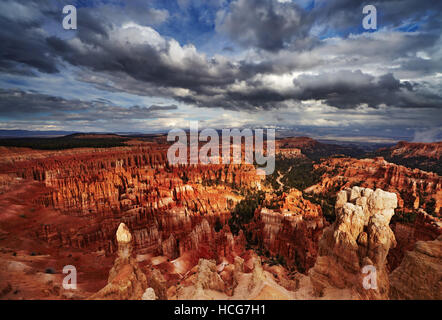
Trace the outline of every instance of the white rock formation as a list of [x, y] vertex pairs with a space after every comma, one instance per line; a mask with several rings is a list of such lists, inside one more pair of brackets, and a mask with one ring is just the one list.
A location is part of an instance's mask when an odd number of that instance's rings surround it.
[[155, 293], [154, 289], [149, 287], [149, 288], [145, 289], [147, 290], [143, 293], [141, 300], [156, 300], [157, 298], [155, 294]]
[[132, 239], [132, 236], [129, 230], [125, 224], [124, 223], [120, 223], [116, 233], [117, 242], [120, 243], [130, 243]]
[[[319, 245], [319, 256], [314, 266], [309, 273], [315, 291], [318, 296], [325, 295], [328, 288], [351, 289], [354, 294], [363, 299], [377, 299], [388, 298], [389, 286], [388, 276], [386, 268], [386, 259], [389, 249], [396, 245], [395, 237], [389, 226], [390, 219], [394, 214], [394, 210], [397, 206], [397, 199], [396, 194], [377, 189], [360, 188], [355, 186], [351, 189], [343, 190], [338, 193], [335, 207], [336, 215], [336, 221], [329, 227], [325, 229]], [[368, 277], [374, 276], [373, 281], [368, 281], [370, 284], [368, 290], [364, 284]]]

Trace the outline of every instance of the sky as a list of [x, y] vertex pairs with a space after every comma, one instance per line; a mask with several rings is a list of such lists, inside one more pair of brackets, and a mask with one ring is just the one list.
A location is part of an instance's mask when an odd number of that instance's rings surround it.
[[[176, 0], [37, 1], [31, 0], [1, 0], [0, 8], [0, 130], [59, 130], [89, 132], [166, 132], [174, 128], [188, 128], [190, 120], [199, 120], [199, 128], [272, 128], [287, 135], [307, 135], [313, 138], [385, 142], [403, 140], [429, 142], [442, 140], [442, 2], [426, 0], [385, 0], [381, 1], [329, 0]], [[77, 30], [63, 30], [63, 6], [71, 4], [77, 8]], [[377, 30], [365, 30], [362, 25], [364, 5], [375, 5], [377, 16]]]

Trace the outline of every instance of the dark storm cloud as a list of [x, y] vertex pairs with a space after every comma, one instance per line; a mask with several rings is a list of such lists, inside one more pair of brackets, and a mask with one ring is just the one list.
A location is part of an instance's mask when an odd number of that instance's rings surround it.
[[353, 71], [342, 70], [337, 72], [321, 73], [317, 75], [302, 75], [293, 80], [293, 89], [281, 91], [267, 87], [260, 81], [249, 81], [243, 90], [226, 89], [222, 94], [214, 95], [196, 95], [184, 98], [182, 101], [202, 106], [206, 104], [232, 110], [267, 110], [286, 107], [286, 101], [293, 101], [322, 100], [329, 105], [341, 109], [353, 109], [361, 105], [366, 105], [371, 108], [377, 108], [383, 105], [401, 108], [427, 108], [438, 109], [442, 108], [442, 94], [434, 93], [428, 83], [421, 83], [401, 82], [390, 73], [377, 77], [364, 73], [359, 70]]
[[388, 26], [393, 27], [403, 26], [405, 21], [410, 26], [417, 23], [421, 29], [432, 30], [436, 30], [440, 28], [437, 24], [437, 20], [440, 24], [441, 18], [440, 13], [442, 9], [442, 2], [439, 1], [427, 0], [418, 1], [414, 0], [379, 0], [365, 1], [343, 0], [327, 1], [329, 0], [315, 0], [315, 7], [311, 12], [314, 17], [315, 24], [324, 26], [325, 29], [348, 33], [350, 28], [353, 30], [361, 25], [362, 10], [364, 6], [370, 4], [376, 7], [378, 15], [378, 27]]
[[271, 51], [275, 51], [283, 48], [286, 44], [294, 39], [302, 39], [307, 37], [311, 23], [303, 9], [293, 2], [288, 2], [282, 3], [277, 1], [267, 0], [238, 0], [231, 3], [228, 13], [221, 12], [218, 14], [217, 25], [217, 30], [226, 33], [234, 40], [240, 44], [246, 46], [254, 46]]
[[[416, 36], [397, 34], [385, 37], [349, 37], [332, 44], [317, 39], [311, 35], [312, 28], [321, 26], [324, 33], [328, 29], [342, 30], [361, 23], [362, 3], [355, 1], [319, 1], [315, 8], [308, 11], [291, 2], [280, 3], [275, 0], [239, 0], [231, 3], [224, 13], [219, 13], [217, 28], [243, 46], [264, 49], [254, 58], [234, 60], [223, 57], [208, 58], [191, 45], [183, 46], [173, 39], [163, 37], [149, 26], [169, 18], [167, 11], [147, 8], [149, 19], [144, 19], [143, 11], [136, 12], [140, 6], [130, 6], [119, 12], [117, 7], [107, 5], [90, 8], [78, 8], [78, 29], [73, 39], [61, 39], [59, 35], [47, 33], [44, 28], [52, 21], [60, 28], [61, 20], [60, 7], [29, 1], [2, 2], [0, 17], [0, 71], [18, 74], [31, 74], [36, 70], [49, 74], [59, 72], [61, 62], [78, 67], [81, 72], [77, 79], [96, 85], [100, 89], [149, 96], [162, 96], [203, 107], [217, 107], [232, 110], [266, 110], [285, 107], [288, 101], [321, 100], [334, 107], [348, 109], [363, 104], [376, 108], [382, 104], [406, 108], [417, 107], [435, 108], [442, 105], [442, 97], [430, 89], [432, 84], [400, 82], [397, 77], [383, 70], [384, 75], [379, 77], [358, 71], [336, 71], [330, 72], [314, 70], [316, 75], [301, 75], [295, 79], [291, 88], [279, 89], [277, 85], [270, 86], [260, 79], [264, 75], [281, 75], [317, 68], [348, 68], [359, 69], [360, 65], [378, 63], [388, 68], [395, 59], [399, 61], [394, 73], [411, 71], [416, 74], [427, 75], [441, 69], [441, 57], [438, 53], [440, 34], [434, 33], [441, 27], [424, 19], [421, 27], [429, 32]], [[84, 116], [111, 117], [110, 110], [114, 109], [114, 115], [123, 117], [126, 111], [131, 115], [148, 115], [159, 110], [137, 107], [121, 110], [104, 102], [58, 101], [52, 102], [43, 95], [23, 93], [15, 97], [8, 96], [10, 107], [12, 98], [17, 106], [16, 115], [32, 112], [52, 112], [58, 106], [60, 112], [84, 112]], [[406, 1], [374, 1], [384, 20], [388, 18], [389, 24], [397, 25], [408, 17], [421, 20], [425, 12], [431, 15], [441, 4], [435, 4], [430, 8], [428, 1], [404, 0]], [[434, 58], [427, 60], [416, 57], [416, 51], [424, 49], [434, 54]], [[17, 97], [25, 101], [21, 105]]]
[[404, 108], [442, 108], [442, 96], [430, 92], [423, 85], [415, 84], [408, 82], [401, 82], [391, 74], [387, 74], [377, 77], [362, 73], [360, 70], [354, 71], [349, 71], [344, 70], [333, 73], [323, 73], [315, 76], [309, 75], [304, 75], [297, 78], [294, 81], [295, 86], [300, 89], [300, 94], [296, 97], [301, 100], [325, 100], [328, 105], [343, 109], [352, 108], [362, 104], [366, 104], [370, 107], [374, 108], [384, 104]]
[[41, 8], [35, 3], [29, 2], [29, 4], [17, 2], [6, 1], [0, 4], [0, 43], [1, 47], [0, 54], [0, 69], [7, 72], [16, 73], [32, 73], [31, 70], [25, 70], [23, 66], [31, 67], [46, 73], [53, 73], [58, 72], [55, 61], [55, 57], [51, 48], [47, 46], [42, 28], [44, 16]]
[[152, 112], [155, 111], [163, 111], [172, 110], [176, 110], [179, 108], [175, 105], [165, 106], [153, 105], [148, 108], [147, 109], [147, 110]]
[[[32, 74], [30, 67], [45, 73], [55, 73], [59, 71], [57, 64], [57, 56], [64, 47], [56, 46], [50, 35], [45, 31], [46, 27], [57, 29], [61, 31], [61, 24], [63, 17], [62, 11], [65, 1], [54, 1], [8, 0], [0, 3], [0, 41], [2, 50], [0, 52], [0, 70], [4, 72], [23, 74]], [[167, 10], [158, 10], [148, 7], [140, 1], [133, 0], [125, 5], [124, 9], [117, 6], [104, 5], [99, 8], [83, 7], [77, 8], [77, 19], [78, 31], [69, 31], [77, 37], [83, 43], [93, 45], [109, 37], [107, 32], [112, 32], [115, 23], [123, 23], [127, 21], [135, 21], [143, 25], [154, 25], [166, 20], [169, 16]], [[88, 3], [93, 6], [93, 2]]]
[[122, 119], [128, 120], [131, 119], [146, 119], [168, 117], [167, 111], [176, 110], [179, 108], [175, 105], [167, 105], [163, 106], [157, 105], [146, 107], [136, 105], [127, 108], [114, 105], [103, 99], [95, 101], [67, 100], [62, 98], [35, 92], [27, 92], [20, 90], [10, 90], [0, 89], [0, 117], [4, 118], [21, 119], [37, 119], [51, 121], [55, 120], [60, 121], [106, 121]]
[[[387, 0], [366, 2], [351, 0], [318, 0], [314, 2], [314, 6], [308, 10], [300, 7], [293, 1], [280, 2], [275, 0], [236, 0], [231, 2], [228, 9], [219, 12], [216, 26], [217, 30], [230, 36], [232, 40], [246, 47], [254, 47], [271, 51], [276, 51], [290, 46], [299, 49], [311, 48], [321, 43], [316, 37], [326, 34], [346, 36], [360, 28], [363, 16], [362, 11], [363, 7], [368, 4], [376, 6], [378, 14], [378, 27], [402, 27], [407, 22], [408, 27], [417, 27], [421, 30], [431, 31], [437, 34], [440, 28], [442, 5], [441, 1], [425, 0], [420, 1], [412, 0]], [[317, 35], [311, 34], [316, 28]]]
[[[155, 83], [159, 86], [166, 86], [199, 90], [204, 86], [220, 86], [231, 83], [239, 75], [236, 68], [229, 63], [221, 63], [215, 59], [207, 60], [198, 55], [186, 57], [178, 63], [171, 62], [169, 58], [175, 58], [170, 56], [170, 51], [175, 44], [170, 42], [165, 43], [164, 47], [158, 48], [147, 43], [143, 44], [127, 44], [123, 46], [119, 43], [115, 43], [113, 39], [99, 39], [95, 42], [88, 42], [94, 46], [92, 48], [85, 47], [79, 48], [55, 37], [50, 37], [48, 43], [63, 59], [76, 66], [85, 66], [96, 72], [109, 72], [114, 73], [123, 72], [140, 81]], [[137, 31], [133, 29], [134, 37]]]

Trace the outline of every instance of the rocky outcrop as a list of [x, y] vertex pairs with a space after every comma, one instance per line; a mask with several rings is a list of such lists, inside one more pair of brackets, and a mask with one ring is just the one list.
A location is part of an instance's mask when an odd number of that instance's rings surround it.
[[434, 202], [432, 210], [438, 214], [442, 205], [442, 179], [438, 174], [417, 169], [413, 169], [387, 162], [381, 157], [373, 159], [335, 158], [328, 159], [314, 166], [316, 171], [323, 172], [321, 182], [306, 189], [305, 192], [310, 193], [319, 194], [323, 196], [334, 196], [336, 190], [351, 187], [355, 185], [371, 188], [380, 188], [387, 191], [396, 193], [398, 200], [398, 207], [408, 212], [416, 210], [421, 207], [424, 209]]
[[[0, 239], [26, 246], [26, 251], [38, 252], [43, 248], [58, 259], [60, 254], [68, 262], [80, 267], [95, 264], [90, 274], [102, 276], [93, 286], [88, 287], [83, 296], [89, 296], [101, 288], [91, 299], [140, 299], [205, 298], [216, 299], [349, 297], [371, 299], [391, 297], [399, 299], [418, 297], [412, 291], [421, 286], [423, 295], [433, 299], [438, 288], [424, 280], [438, 283], [437, 246], [419, 244], [411, 253], [417, 240], [432, 240], [440, 235], [440, 220], [423, 211], [433, 206], [429, 199], [435, 199], [434, 208], [438, 213], [441, 188], [440, 177], [435, 174], [394, 165], [382, 159], [329, 159], [316, 166], [324, 172], [321, 182], [310, 190], [320, 196], [315, 200], [344, 188], [336, 197], [336, 222], [329, 228], [323, 217], [321, 207], [303, 197], [302, 192], [294, 189], [277, 195], [264, 183], [252, 165], [169, 166], [165, 157], [167, 146], [147, 143], [108, 149], [86, 149], [0, 154], [0, 192], [8, 190], [2, 197], [3, 218], [12, 220], [1, 225]], [[251, 221], [235, 237], [230, 231], [228, 220], [237, 203], [252, 191], [260, 190], [266, 191], [266, 198], [257, 208]], [[411, 222], [390, 221], [397, 204], [404, 213], [417, 212], [416, 220]], [[305, 140], [306, 146], [284, 145], [285, 156], [298, 156], [298, 149], [307, 150], [310, 142]], [[363, 280], [376, 269], [375, 282], [378, 288], [365, 289]], [[392, 276], [393, 289], [389, 290], [388, 272], [400, 264], [405, 254], [404, 262]], [[15, 202], [11, 205], [11, 189], [22, 186]], [[246, 235], [252, 248], [262, 250], [246, 250]], [[388, 192], [365, 188], [375, 186], [385, 188]], [[295, 271], [311, 270], [308, 277]], [[366, 265], [375, 267], [364, 273]], [[309, 294], [314, 288], [315, 296]]]
[[289, 138], [285, 138], [276, 141], [276, 149], [279, 150], [287, 149], [296, 148], [301, 150], [302, 154], [313, 160], [317, 160], [334, 155], [340, 155], [357, 156], [363, 154], [362, 150], [355, 147], [354, 146], [350, 147], [327, 143], [322, 143], [318, 141], [308, 137], [290, 137]]
[[22, 180], [19, 178], [15, 177], [12, 175], [4, 174], [0, 174], [0, 194], [1, 194], [7, 191], [16, 183], [17, 183], [17, 180]]
[[392, 156], [400, 156], [404, 158], [416, 158], [421, 157], [438, 160], [442, 159], [442, 142], [424, 143], [414, 143], [403, 141], [401, 141], [389, 149]]
[[275, 149], [276, 153], [276, 154], [281, 156], [285, 158], [305, 158], [305, 154], [304, 156], [301, 152], [301, 149], [297, 148], [279, 148], [279, 147]]
[[437, 239], [442, 233], [442, 222], [436, 217], [429, 215], [424, 210], [419, 210], [415, 213], [415, 217], [414, 221], [406, 222], [402, 222], [396, 221], [395, 223], [391, 223], [390, 226], [394, 233], [397, 242], [397, 246], [390, 250], [388, 257], [388, 264], [390, 272], [396, 269], [400, 264], [407, 251], [412, 251], [414, 248], [417, 241], [429, 241]]
[[195, 284], [196, 290], [207, 289], [219, 291], [223, 292], [225, 288], [225, 284], [217, 272], [216, 264], [214, 260], [200, 259], [198, 265], [197, 279]]
[[[325, 229], [319, 244], [319, 256], [314, 266], [309, 273], [316, 294], [323, 295], [328, 288], [350, 289], [363, 299], [383, 299], [388, 298], [389, 288], [388, 273], [386, 267], [388, 250], [396, 245], [394, 234], [389, 227], [390, 219], [394, 214], [394, 210], [397, 206], [397, 195], [379, 189], [374, 190], [366, 188], [353, 187], [353, 188], [340, 191], [337, 196], [336, 207], [336, 221], [329, 227]], [[375, 280], [364, 283], [368, 279]], [[374, 276], [374, 278], [367, 278], [367, 276]]]
[[265, 252], [274, 257], [278, 256], [283, 258], [286, 266], [295, 267], [301, 272], [305, 272], [315, 264], [318, 248], [318, 243], [325, 223], [320, 206], [312, 203], [302, 197], [302, 192], [293, 188], [289, 193], [285, 193], [276, 201], [278, 209], [261, 208], [255, 215], [255, 220], [247, 227], [252, 235], [252, 241], [257, 243]]
[[252, 274], [250, 278], [250, 283], [249, 281], [248, 287], [249, 291], [251, 291], [257, 287], [259, 285], [266, 279], [263, 268], [262, 266], [260, 257], [256, 257], [253, 262], [253, 267]]
[[244, 259], [238, 256], [237, 255], [234, 260], [234, 264], [233, 281], [233, 287], [236, 287], [238, 284], [240, 279], [240, 275], [244, 272]]
[[142, 300], [156, 300], [157, 298], [155, 294], [155, 290], [154, 292], [153, 288], [147, 288], [145, 292], [144, 292], [142, 296]]
[[[323, 172], [321, 182], [306, 189], [305, 192], [314, 194], [321, 199], [325, 199], [331, 204], [334, 200], [336, 191], [356, 185], [371, 188], [379, 188], [396, 194], [398, 199], [398, 208], [391, 224], [391, 228], [395, 234], [398, 244], [396, 248], [390, 251], [388, 259], [390, 271], [394, 270], [400, 263], [406, 251], [412, 250], [416, 241], [422, 240], [426, 241], [436, 239], [441, 233], [442, 229], [439, 215], [442, 204], [442, 178], [435, 173], [427, 172], [417, 169], [413, 169], [387, 162], [383, 158], [369, 159], [333, 158], [314, 166], [318, 172]], [[433, 216], [420, 213], [423, 211], [433, 214]]]
[[112, 268], [109, 273], [108, 284], [102, 289], [89, 298], [95, 300], [138, 300], [143, 297], [147, 288], [147, 279], [136, 261], [132, 256], [132, 236], [125, 224], [121, 223], [116, 234], [118, 245], [118, 255]]
[[147, 274], [148, 283], [149, 287], [153, 289], [155, 293], [156, 298], [160, 300], [167, 300], [167, 282], [160, 270], [156, 269], [151, 269]]
[[437, 300], [442, 300], [442, 236], [439, 236], [435, 241], [421, 241], [417, 242], [414, 250], [406, 252], [401, 264], [390, 276], [390, 286], [391, 284], [390, 295], [390, 299], [407, 299], [418, 300], [422, 299]]

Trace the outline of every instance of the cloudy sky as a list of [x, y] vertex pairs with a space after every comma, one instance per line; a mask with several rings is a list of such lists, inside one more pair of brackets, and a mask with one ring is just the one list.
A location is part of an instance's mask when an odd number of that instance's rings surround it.
[[[319, 138], [354, 139], [383, 141], [394, 140], [427, 141], [442, 140], [442, 2], [426, 0], [394, 0], [372, 1], [340, 0], [194, 0], [63, 1], [1, 0], [0, 8], [0, 129], [51, 130], [67, 130], [89, 132], [165, 132], [172, 128], [187, 128], [190, 120], [200, 120], [200, 127], [223, 128], [243, 127], [260, 128], [272, 127], [282, 131]], [[77, 7], [77, 30], [64, 30], [62, 7], [71, 3]], [[377, 8], [377, 30], [364, 30], [362, 8], [369, 3]]]

